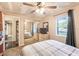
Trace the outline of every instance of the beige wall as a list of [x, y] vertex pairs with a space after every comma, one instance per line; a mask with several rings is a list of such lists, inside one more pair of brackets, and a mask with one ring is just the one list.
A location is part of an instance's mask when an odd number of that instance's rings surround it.
[[74, 17], [75, 21], [74, 19], [75, 23], [75, 32], [76, 36], [75, 34], [76, 40], [76, 45], [79, 49], [79, 6], [76, 6], [74, 9]]
[[[12, 22], [12, 37], [13, 41], [16, 40], [16, 20], [20, 21], [19, 22], [19, 38], [18, 42], [19, 46], [23, 46], [24, 44], [24, 23], [26, 19], [26, 22], [34, 22], [37, 26], [38, 22], [31, 19], [31, 20], [26, 17], [25, 17], [18, 15], [6, 14], [4, 14], [4, 20], [7, 19], [7, 20], [11, 20]], [[34, 40], [37, 40], [38, 36], [37, 38], [37, 34], [36, 33], [33, 37]], [[33, 40], [28, 40], [31, 41]], [[27, 25], [28, 25], [28, 24], [27, 23]], [[29, 24], [29, 26], [30, 26], [30, 25]], [[29, 30], [29, 29], [28, 28], [28, 30]]]
[[[50, 39], [52, 39], [65, 43], [66, 42], [66, 38], [62, 36], [57, 36], [56, 33], [56, 20], [55, 16], [49, 16], [51, 17], [46, 17], [44, 21], [42, 22], [47, 22], [48, 20], [49, 24], [49, 31]], [[76, 43], [76, 45], [79, 49], [79, 6], [77, 6], [71, 9], [75, 10], [74, 11], [74, 19], [75, 31]]]
[[19, 21], [19, 46], [23, 46], [24, 44], [24, 24], [23, 26], [24, 22], [23, 18], [20, 18]]
[[50, 16], [50, 17], [45, 18], [45, 20], [40, 23], [45, 22], [49, 22], [49, 35], [50, 39], [56, 40], [61, 42], [65, 43], [65, 39], [66, 41], [65, 37], [59, 36], [56, 35], [56, 18], [54, 16]]
[[[59, 41], [65, 43], [65, 37], [61, 36], [57, 36], [56, 33], [56, 18], [55, 17], [51, 17], [49, 20], [49, 27], [50, 35], [50, 39], [58, 40]], [[52, 20], [52, 21], [51, 22], [51, 20]]]
[[8, 30], [8, 35], [11, 35], [12, 37], [12, 41], [16, 41], [16, 20], [13, 16], [9, 15], [11, 16], [7, 15], [4, 15], [4, 20], [9, 22], [12, 23], [8, 25], [8, 29], [7, 32]]
[[[50, 39], [58, 40], [59, 41], [65, 43], [66, 39], [65, 37], [60, 36], [56, 36], [56, 20], [54, 16], [48, 16], [50, 17], [46, 17], [44, 21], [40, 21], [43, 22], [49, 22], [49, 31]], [[79, 6], [77, 6], [71, 9], [75, 10], [74, 11], [74, 16], [75, 26], [75, 30], [76, 34], [75, 32], [76, 36], [76, 46], [79, 47]], [[20, 29], [21, 33], [19, 34], [22, 35], [20, 38], [20, 42], [22, 41], [23, 42], [18, 44], [24, 45], [22, 44], [24, 44], [23, 39], [23, 34], [22, 36], [23, 32], [22, 34], [23, 30], [21, 25], [21, 29], [20, 27], [21, 31]], [[23, 18], [22, 15], [21, 17], [20, 15], [21, 20], [22, 22]], [[22, 23], [20, 24], [22, 25], [24, 23]], [[31, 20], [32, 20], [32, 19], [31, 18]], [[42, 19], [41, 18], [41, 20], [42, 20]], [[40, 24], [40, 26], [41, 26], [41, 25]]]

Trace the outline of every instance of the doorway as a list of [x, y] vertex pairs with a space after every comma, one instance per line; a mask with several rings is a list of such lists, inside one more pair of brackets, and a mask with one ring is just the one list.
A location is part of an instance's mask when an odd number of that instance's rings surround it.
[[19, 33], [18, 35], [19, 31], [18, 32], [19, 28], [19, 21], [13, 21], [14, 19], [10, 20], [5, 20], [5, 49], [14, 48], [12, 47], [17, 47], [18, 46], [18, 42], [19, 38], [18, 39], [19, 35], [18, 37]]

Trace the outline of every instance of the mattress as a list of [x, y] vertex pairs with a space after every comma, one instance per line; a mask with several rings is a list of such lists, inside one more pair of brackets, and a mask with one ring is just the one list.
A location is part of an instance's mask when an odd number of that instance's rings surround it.
[[54, 40], [48, 40], [44, 41], [36, 43], [29, 45], [23, 47], [22, 50], [22, 55], [25, 56], [79, 56], [79, 49], [65, 44]]

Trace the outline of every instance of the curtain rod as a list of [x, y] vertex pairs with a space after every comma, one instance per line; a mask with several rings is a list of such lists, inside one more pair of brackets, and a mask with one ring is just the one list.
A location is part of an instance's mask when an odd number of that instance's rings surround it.
[[57, 16], [63, 14], [63, 13], [67, 13], [69, 11], [65, 11], [65, 12], [60, 13], [53, 16]]

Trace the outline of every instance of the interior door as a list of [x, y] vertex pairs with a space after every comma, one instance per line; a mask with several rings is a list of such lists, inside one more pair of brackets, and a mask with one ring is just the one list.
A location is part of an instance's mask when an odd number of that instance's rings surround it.
[[2, 36], [3, 31], [3, 27], [2, 23], [3, 25], [2, 18], [2, 12], [0, 12], [0, 53], [4, 52], [3, 51], [3, 44], [2, 40], [3, 34]]

